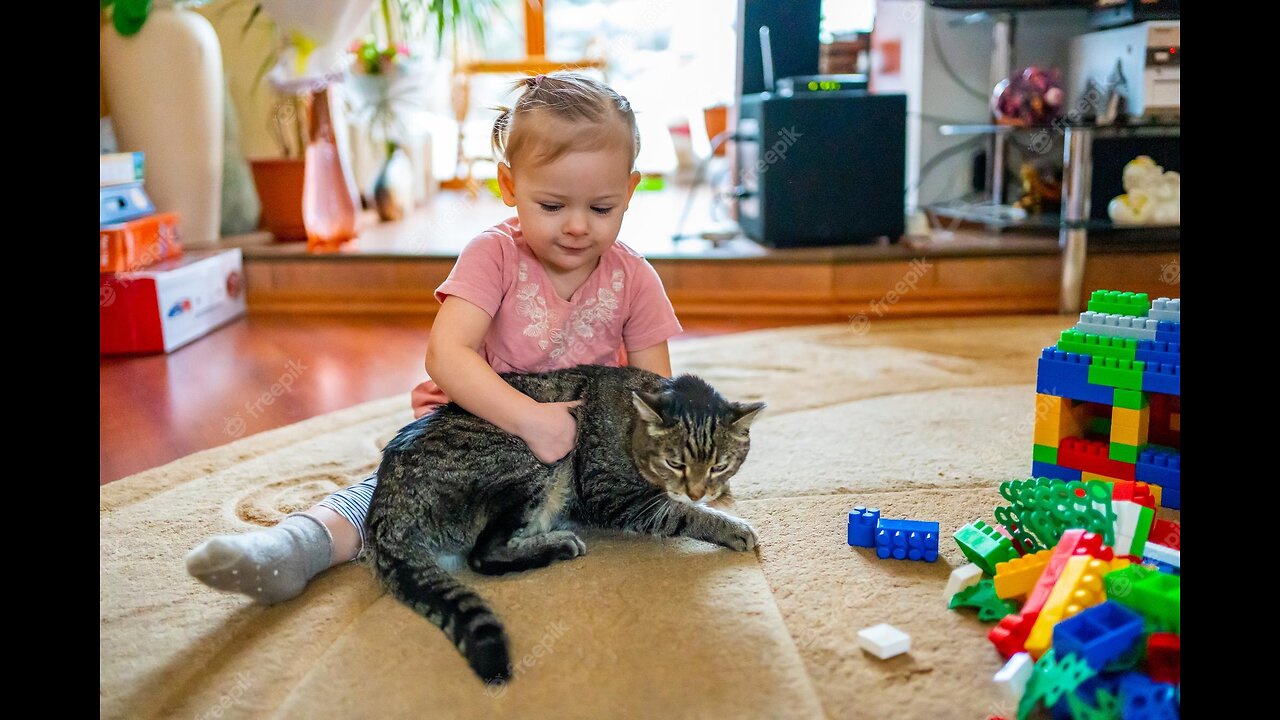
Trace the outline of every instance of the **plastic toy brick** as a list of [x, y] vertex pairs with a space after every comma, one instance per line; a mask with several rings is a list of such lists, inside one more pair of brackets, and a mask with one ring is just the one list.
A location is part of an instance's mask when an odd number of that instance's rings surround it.
[[880, 659], [884, 660], [910, 651], [910, 636], [890, 625], [884, 623], [860, 630], [857, 635], [860, 647]]
[[1121, 717], [1122, 708], [1117, 683], [1108, 676], [1094, 676], [1079, 685], [1073, 693], [1064, 696], [1065, 702], [1061, 702], [1054, 709], [1058, 716], [1069, 717], [1073, 720], [1116, 720]]
[[1180, 490], [1176, 489], [1165, 489], [1161, 498], [1161, 506], [1173, 509], [1180, 509]]
[[1048, 446], [1037, 443], [1033, 447], [1033, 462], [1042, 463], [1050, 465], [1056, 465], [1057, 461], [1057, 446]]
[[1129, 560], [1120, 558], [1111, 561], [1099, 560], [1086, 556], [1077, 556], [1069, 559], [1058, 581], [1045, 601], [1025, 644], [1025, 649], [1037, 660], [1052, 644], [1054, 626], [1062, 620], [1072, 617], [1087, 608], [1105, 601], [1106, 597], [1103, 584], [1103, 577], [1113, 570], [1128, 566]]
[[978, 583], [962, 590], [954, 595], [948, 604], [949, 609], [955, 609], [961, 607], [973, 607], [978, 609], [978, 620], [986, 622], [997, 621], [1016, 612], [1017, 608], [1015, 604], [1003, 600], [996, 596], [992, 579], [983, 579]]
[[1077, 480], [1081, 480], [1081, 471], [1073, 468], [1068, 468], [1061, 465], [1042, 462], [1033, 460], [1031, 471], [1031, 475], [1038, 477], [1042, 477], [1065, 481]]
[[1149, 541], [1173, 550], [1180, 550], [1180, 524], [1171, 520], [1163, 519], [1157, 519], [1153, 523], [1149, 536]]
[[[1098, 675], [1082, 660], [1070, 654], [1059, 657], [1051, 649], [1035, 665], [1019, 705], [1017, 715], [1018, 719], [1048, 717], [1048, 712], [1062, 707], [1083, 687]], [[1062, 712], [1054, 712], [1052, 717], [1060, 717], [1067, 714]]]
[[1162, 322], [1157, 323], [1156, 333], [1153, 339], [1160, 342], [1175, 343], [1180, 344], [1180, 323], [1176, 322]]
[[1087, 432], [1077, 435], [1077, 437], [1082, 437], [1088, 434], [1103, 435], [1110, 435], [1111, 429], [1111, 418], [1096, 416], [1090, 418], [1087, 424]]
[[871, 548], [875, 546], [875, 536], [876, 528], [880, 515], [880, 511], [877, 507], [868, 509], [864, 506], [856, 506], [848, 516], [848, 545]]
[[1180, 298], [1159, 298], [1152, 301], [1151, 309], [1148, 313], [1148, 317], [1159, 321], [1180, 322]]
[[1083, 436], [1083, 424], [1087, 415], [1085, 403], [1053, 395], [1037, 394], [1034, 433], [1034, 444], [1056, 448], [1062, 437]]
[[879, 521], [875, 538], [877, 556], [882, 559], [890, 558], [929, 562], [936, 562], [938, 555], [939, 522], [926, 521], [886, 519], [882, 517]]
[[1149, 362], [1156, 362], [1172, 364], [1180, 364], [1180, 343], [1170, 343], [1165, 341], [1145, 340], [1138, 340], [1134, 359]]
[[1174, 431], [1180, 432], [1180, 413], [1171, 413], [1169, 420], [1170, 429]]
[[1135, 463], [1140, 452], [1146, 445], [1145, 441], [1141, 443], [1127, 444], [1116, 440], [1113, 433], [1112, 441], [1108, 444], [1108, 459], [1113, 461], [1131, 464]]
[[1175, 685], [1180, 685], [1180, 636], [1172, 633], [1152, 633], [1147, 637], [1146, 653], [1143, 667], [1154, 681]]
[[1003, 599], [1015, 599], [1023, 597], [1031, 592], [1048, 563], [1054, 549], [1046, 549], [1001, 563], [996, 566], [996, 574], [994, 578], [994, 588], [997, 596]]
[[1147, 316], [1152, 306], [1147, 293], [1138, 293], [1107, 290], [1097, 290], [1092, 293], [1088, 305], [1089, 311], [1130, 316]]
[[1114, 514], [1111, 508], [1112, 486], [1103, 482], [1064, 481], [1043, 477], [1031, 479], [1001, 482], [1000, 493], [1012, 505], [995, 507], [994, 514], [997, 522], [1010, 529], [1015, 549], [1021, 554], [1055, 546], [1068, 528], [1076, 527], [1101, 534], [1107, 544], [1114, 541]]
[[[1134, 466], [1134, 476], [1128, 479], [1134, 479], [1160, 486], [1165, 490], [1180, 490], [1180, 454], [1149, 448], [1139, 454], [1137, 462]], [[1060, 448], [1059, 455], [1061, 461], [1062, 453]]]
[[[1149, 405], [1141, 409], [1133, 409], [1122, 407], [1113, 407], [1111, 418], [1112, 442], [1122, 442], [1132, 445], [1146, 445], [1150, 422], [1150, 409]], [[1117, 430], [1128, 430], [1133, 431], [1121, 435], [1117, 438]]]
[[1118, 670], [1124, 668], [1133, 668], [1141, 657], [1145, 636], [1143, 618], [1136, 613], [1112, 601], [1106, 601], [1085, 610], [1074, 616], [1060, 622], [1053, 627], [1053, 646], [1059, 654], [1073, 653], [1096, 670]]
[[1112, 402], [1113, 407], [1137, 410], [1147, 409], [1150, 406], [1148, 394], [1138, 390], [1115, 389]]
[[1058, 351], [1051, 347], [1043, 349], [1037, 370], [1037, 393], [1052, 395], [1075, 400], [1108, 404], [1112, 404], [1115, 388], [1089, 384], [1090, 356]]
[[[1144, 548], [1142, 555], [1144, 560], [1149, 559], [1180, 570], [1180, 550], [1169, 548], [1155, 543], [1149, 542]], [[1172, 574], [1180, 574], [1176, 572]]]
[[1099, 357], [1094, 357], [1089, 370], [1088, 379], [1091, 384], [1109, 386], [1115, 388], [1134, 390], [1145, 390], [1143, 377], [1145, 370], [1145, 363], [1138, 361], [1118, 360], [1113, 358]]
[[1080, 438], [1065, 438], [1059, 445], [1058, 455], [1059, 465], [1083, 471], [1089, 471], [1124, 480], [1135, 480], [1135, 465], [1111, 460], [1108, 458], [1109, 452], [1108, 443]]
[[1086, 482], [1092, 480], [1106, 482], [1110, 484], [1114, 484], [1120, 482], [1127, 482], [1099, 474], [1087, 471], [1081, 471], [1081, 480]]
[[1158, 506], [1158, 502], [1152, 491], [1154, 487], [1147, 483], [1136, 481], [1112, 481], [1112, 501], [1126, 500], [1154, 509]]
[[1141, 382], [1141, 389], [1146, 392], [1159, 393], [1171, 395], [1180, 395], [1180, 364], [1152, 363], [1146, 363]]
[[994, 575], [998, 563], [1018, 557], [1010, 540], [1000, 534], [998, 530], [980, 520], [962, 527], [953, 535], [961, 550], [970, 561], [982, 568], [984, 572]]
[[1034, 662], [1026, 652], [1021, 652], [1013, 655], [995, 675], [993, 679], [1003, 696], [1011, 701], [1016, 703], [1022, 698], [1028, 681], [1032, 674]]
[[1070, 559], [1079, 556], [1096, 556], [1106, 561], [1112, 558], [1112, 551], [1103, 544], [1103, 536], [1078, 529], [1071, 529], [1063, 533], [1061, 539], [1055, 547], [1049, 561], [1018, 615], [1004, 617], [987, 636], [1000, 653], [1006, 658], [1025, 649], [1025, 643], [1045, 604]]
[[1155, 320], [1115, 314], [1107, 314], [1088, 311], [1082, 313], [1074, 329], [1082, 333], [1141, 340], [1158, 340], [1157, 333], [1159, 322]]
[[944, 599], [949, 603], [957, 593], [980, 582], [983, 577], [983, 571], [977, 565], [970, 563], [959, 567], [952, 571], [949, 577], [948, 582], [944, 590]]
[[1139, 672], [1125, 673], [1120, 680], [1121, 716], [1126, 720], [1177, 720], [1180, 716], [1174, 685], [1157, 682]]
[[1115, 539], [1113, 546], [1116, 554], [1141, 557], [1145, 546], [1154, 517], [1154, 509], [1126, 500], [1113, 500], [1112, 506], [1116, 515], [1115, 526]]
[[1151, 572], [1134, 580], [1132, 575], [1126, 583], [1113, 581], [1107, 584], [1108, 598], [1115, 600], [1149, 619], [1162, 631], [1180, 632], [1180, 576], [1158, 572]]
[[1056, 347], [1061, 351], [1104, 357], [1108, 357], [1132, 361], [1136, 359], [1138, 341], [1134, 339], [1082, 333], [1073, 329], [1062, 331]]

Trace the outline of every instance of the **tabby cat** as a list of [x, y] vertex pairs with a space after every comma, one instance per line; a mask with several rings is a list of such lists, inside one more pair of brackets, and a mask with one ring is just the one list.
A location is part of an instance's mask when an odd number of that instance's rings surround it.
[[688, 374], [671, 380], [641, 369], [582, 366], [540, 374], [508, 373], [501, 376], [519, 391], [540, 402], [585, 401], [573, 411], [579, 428], [576, 448], [554, 466], [541, 463], [520, 439], [450, 403], [405, 427], [385, 448], [367, 521], [366, 541], [375, 573], [391, 594], [444, 630], [476, 673], [487, 683], [506, 682], [512, 672], [505, 629], [483, 599], [447, 571], [464, 557], [474, 571], [493, 575], [536, 568], [583, 555], [587, 547], [572, 527], [587, 525], [633, 531], [662, 537], [687, 536], [744, 552], [756, 546], [756, 535], [748, 523], [704, 504], [728, 495], [728, 482], [748, 455], [750, 426], [765, 405], [730, 403], [704, 381]]

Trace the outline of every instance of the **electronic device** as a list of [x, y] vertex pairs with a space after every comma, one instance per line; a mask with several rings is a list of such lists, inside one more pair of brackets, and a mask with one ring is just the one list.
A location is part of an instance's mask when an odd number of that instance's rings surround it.
[[1093, 27], [1101, 29], [1139, 22], [1158, 20], [1176, 20], [1180, 18], [1180, 0], [1095, 0], [1090, 13], [1090, 22]]
[[784, 98], [800, 93], [817, 92], [829, 92], [845, 90], [866, 90], [868, 86], [867, 76], [863, 74], [829, 74], [825, 75], [810, 75], [784, 78], [776, 82], [776, 93]]
[[1180, 112], [1180, 23], [1175, 21], [1154, 21], [1083, 34], [1073, 38], [1070, 48], [1069, 100], [1072, 107], [1084, 105], [1086, 109], [1095, 109], [1105, 98], [1091, 99], [1088, 95], [1090, 81], [1104, 92], [1113, 85], [1118, 73], [1123, 77], [1127, 89], [1128, 113], [1134, 117], [1177, 117]]

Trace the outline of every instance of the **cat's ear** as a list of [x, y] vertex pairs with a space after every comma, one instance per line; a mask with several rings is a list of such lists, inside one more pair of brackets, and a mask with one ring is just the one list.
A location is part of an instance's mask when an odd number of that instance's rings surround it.
[[767, 405], [763, 402], [756, 402], [752, 403], [733, 403], [733, 412], [737, 416], [731, 425], [735, 431], [742, 432], [748, 430], [753, 422], [759, 417], [760, 413]]
[[643, 421], [651, 425], [663, 425], [664, 421], [658, 409], [660, 406], [660, 396], [656, 394], [637, 392], [633, 391], [633, 397], [632, 402], [640, 417]]

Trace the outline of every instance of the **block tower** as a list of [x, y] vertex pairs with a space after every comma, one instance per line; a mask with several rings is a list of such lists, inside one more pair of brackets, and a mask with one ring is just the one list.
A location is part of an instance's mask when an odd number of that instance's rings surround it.
[[1161, 506], [1180, 509], [1180, 299], [1160, 298], [1151, 303], [1145, 293], [1096, 290], [1074, 328], [1064, 331], [1056, 345], [1043, 350], [1038, 366], [1036, 410], [1032, 476], [1076, 480], [1136, 481], [1149, 483]]

